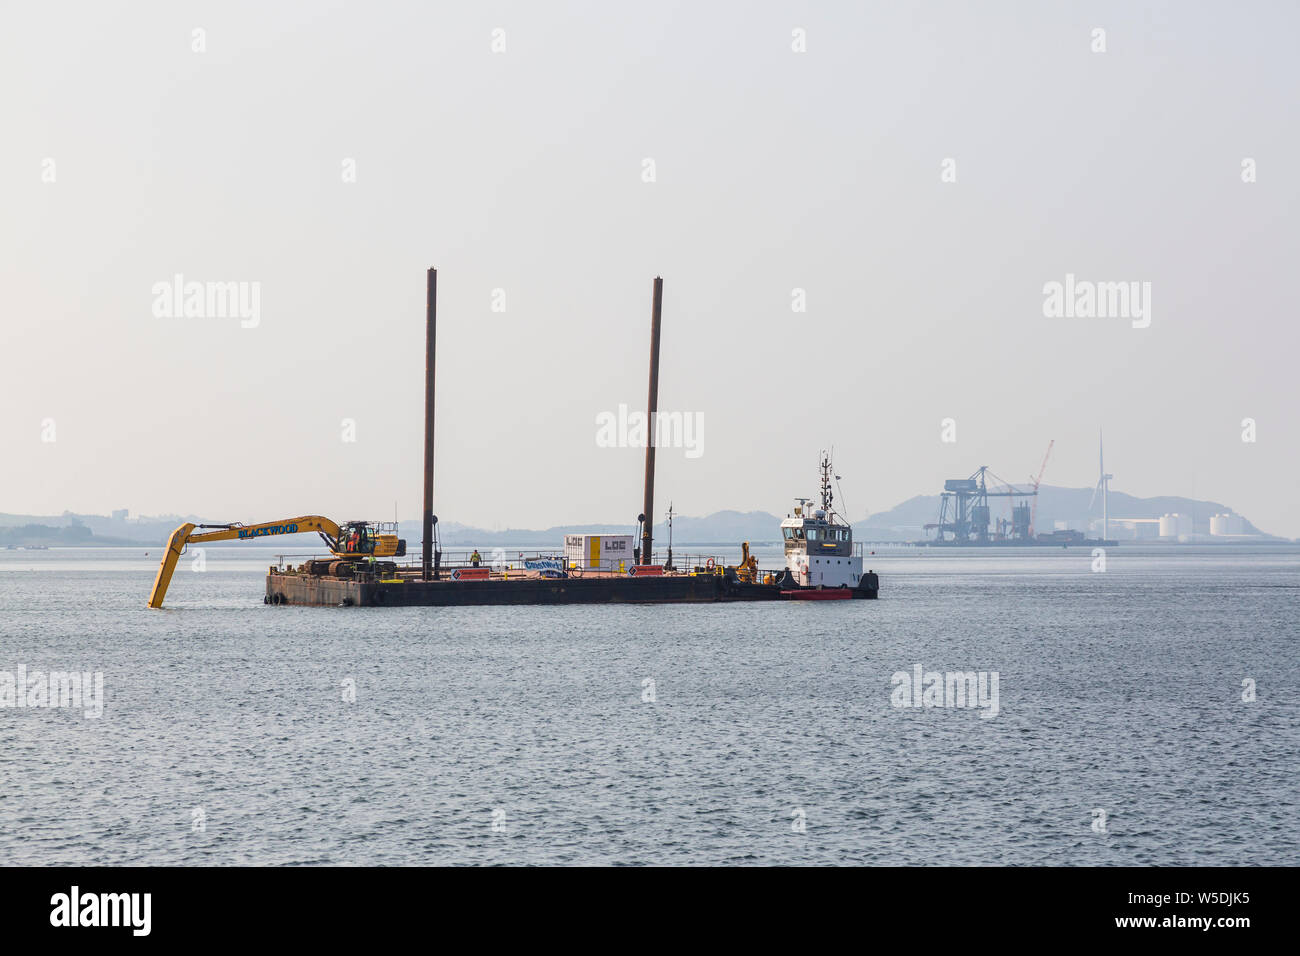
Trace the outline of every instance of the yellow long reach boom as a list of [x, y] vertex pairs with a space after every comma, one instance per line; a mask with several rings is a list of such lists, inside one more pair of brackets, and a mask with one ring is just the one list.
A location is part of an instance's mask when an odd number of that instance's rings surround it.
[[[405, 543], [394, 534], [377, 534], [368, 522], [347, 522], [347, 536], [337, 523], [325, 517], [311, 515], [252, 525], [196, 525], [188, 522], [176, 529], [171, 536], [157, 574], [149, 601], [149, 608], [161, 607], [179, 558], [189, 543], [229, 540], [251, 540], [268, 536], [318, 532], [334, 554], [341, 558], [358, 560], [371, 557], [401, 556], [405, 554]], [[196, 534], [195, 529], [214, 528]]]

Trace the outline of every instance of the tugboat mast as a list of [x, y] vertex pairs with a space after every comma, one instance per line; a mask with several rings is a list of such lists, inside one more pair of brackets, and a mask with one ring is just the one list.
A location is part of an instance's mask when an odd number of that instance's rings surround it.
[[831, 459], [827, 453], [823, 450], [820, 465], [821, 477], [821, 492], [822, 508], [826, 513], [828, 520], [833, 513], [833, 495], [831, 487], [832, 469]]

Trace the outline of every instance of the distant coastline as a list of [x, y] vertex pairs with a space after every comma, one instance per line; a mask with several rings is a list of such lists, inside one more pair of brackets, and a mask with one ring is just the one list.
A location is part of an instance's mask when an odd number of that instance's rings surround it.
[[[189, 514], [129, 518], [125, 509], [108, 516], [70, 513], [54, 516], [0, 513], [0, 548], [47, 547], [163, 547], [172, 531], [183, 522], [214, 523], [211, 519]], [[1182, 544], [1291, 543], [1289, 539], [1267, 534], [1223, 503], [1170, 496], [1139, 498], [1112, 490], [1110, 496], [1110, 537], [1138, 544], [1171, 544], [1180, 542], [1152, 535], [1125, 535], [1124, 522], [1150, 525], [1167, 515], [1179, 516]], [[728, 510], [701, 517], [681, 516], [675, 517], [672, 538], [675, 545], [733, 545], [745, 540], [755, 545], [778, 543], [781, 516], [763, 511], [738, 512]], [[632, 533], [633, 524], [571, 524], [538, 529], [511, 528], [491, 530], [445, 521], [439, 524], [440, 540], [445, 548], [532, 544], [542, 547], [560, 544], [565, 533]], [[873, 544], [905, 544], [925, 539], [927, 524], [935, 521], [939, 512], [939, 495], [913, 497], [889, 509], [852, 520], [856, 541]], [[1038, 504], [1038, 529], [1069, 527], [1087, 531], [1099, 519], [1091, 488], [1065, 488], [1043, 485]], [[284, 551], [309, 549], [314, 540], [272, 539], [244, 543], [239, 546]], [[1243, 535], [1212, 536], [1211, 518], [1224, 513], [1239, 517]], [[418, 547], [420, 520], [413, 518], [400, 522], [410, 546]], [[657, 546], [667, 546], [669, 530], [662, 521], [653, 528]]]

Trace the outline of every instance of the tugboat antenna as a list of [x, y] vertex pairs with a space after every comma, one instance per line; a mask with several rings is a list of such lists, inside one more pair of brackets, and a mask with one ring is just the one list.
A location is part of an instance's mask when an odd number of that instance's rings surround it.
[[828, 517], [832, 514], [833, 494], [831, 486], [831, 472], [832, 468], [830, 456], [823, 451], [820, 465], [821, 473], [821, 491], [822, 507]]

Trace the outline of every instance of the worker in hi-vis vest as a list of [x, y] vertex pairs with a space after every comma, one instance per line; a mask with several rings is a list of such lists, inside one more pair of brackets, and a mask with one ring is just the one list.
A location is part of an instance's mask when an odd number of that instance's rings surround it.
[[479, 567], [481, 560], [481, 556], [477, 549], [475, 548], [470, 557], [470, 562], [473, 567]]

